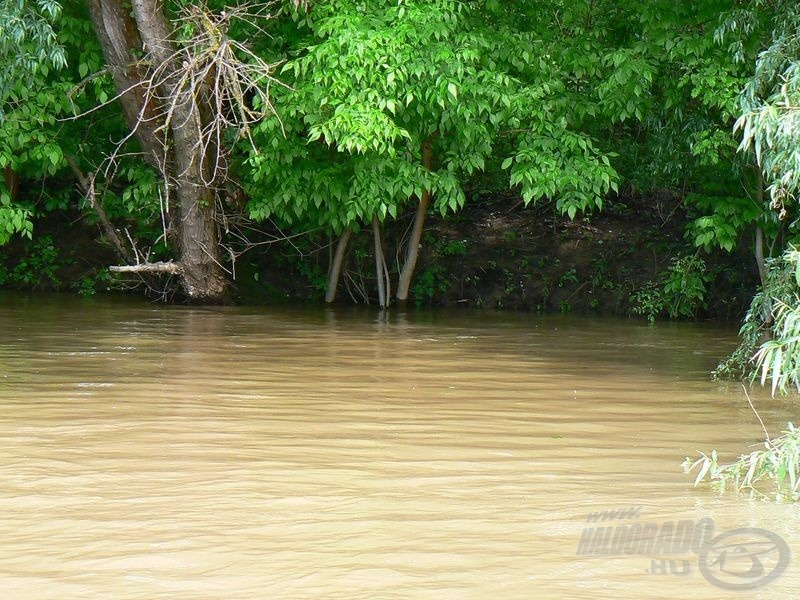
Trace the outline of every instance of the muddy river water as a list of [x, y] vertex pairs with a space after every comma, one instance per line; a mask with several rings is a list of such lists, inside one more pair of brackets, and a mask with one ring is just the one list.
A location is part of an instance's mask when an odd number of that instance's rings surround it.
[[[120, 300], [0, 295], [0, 599], [326, 599], [795, 598], [800, 581], [800, 556], [778, 579], [741, 593], [730, 587], [742, 581], [733, 568], [708, 578], [721, 562], [700, 569], [698, 549], [632, 544], [617, 554], [587, 536], [587, 529], [657, 526], [659, 536], [683, 523], [714, 522], [714, 535], [745, 527], [768, 530], [800, 553], [798, 508], [693, 485], [679, 466], [685, 456], [714, 448], [729, 459], [764, 436], [739, 386], [709, 381], [708, 372], [735, 343], [735, 330], [718, 326], [469, 311], [389, 313], [285, 308], [184, 308]], [[797, 399], [774, 399], [757, 389], [751, 395], [768, 429], [776, 434], [797, 412]]]

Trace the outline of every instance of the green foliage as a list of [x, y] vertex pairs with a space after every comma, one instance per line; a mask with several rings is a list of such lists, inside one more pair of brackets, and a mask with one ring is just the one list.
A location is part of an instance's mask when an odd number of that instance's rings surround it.
[[[74, 64], [89, 65], [97, 69], [101, 64], [99, 49], [91, 36], [91, 25], [81, 7], [71, 7], [63, 13], [55, 2], [0, 2], [0, 31], [4, 26], [9, 31], [17, 29], [0, 43], [0, 87], [4, 86], [0, 95], [0, 171], [6, 171], [23, 180], [43, 181], [60, 173], [66, 166], [65, 155], [77, 153], [80, 147], [91, 148], [91, 143], [85, 140], [87, 134], [76, 123], [64, 121], [88, 101], [72, 93], [80, 77]], [[10, 235], [17, 234], [30, 238], [33, 230], [33, 220], [37, 213], [66, 207], [68, 189], [45, 190], [35, 198], [25, 197], [12, 198], [0, 176], [0, 245], [8, 242]], [[60, 69], [55, 71], [44, 56], [32, 52], [31, 47], [41, 43], [59, 58], [51, 58]], [[33, 60], [34, 54], [39, 63], [21, 71], [17, 60]], [[36, 206], [40, 196], [44, 201], [43, 205]], [[52, 37], [57, 34], [59, 39], [57, 45]]]
[[29, 239], [32, 237], [33, 224], [31, 218], [32, 214], [30, 209], [12, 204], [8, 191], [0, 183], [0, 245], [7, 243], [11, 236], [18, 233]]
[[[22, 161], [33, 160], [52, 171], [61, 158], [60, 152], [48, 135], [40, 133], [43, 122], [55, 123], [55, 117], [43, 109], [43, 97], [37, 89], [52, 67], [59, 68], [66, 66], [65, 50], [57, 43], [53, 23], [61, 14], [60, 4], [52, 0], [39, 0], [32, 2], [13, 0], [1, 0], [0, 5], [0, 171], [8, 169], [16, 171]], [[31, 238], [33, 226], [31, 206], [16, 204], [0, 179], [0, 245], [7, 243], [13, 234], [18, 234]]]
[[796, 295], [791, 306], [781, 301], [775, 300], [773, 309], [774, 321], [773, 331], [776, 338], [764, 342], [754, 356], [757, 370], [761, 371], [760, 381], [761, 385], [765, 384], [768, 378], [772, 380], [772, 395], [779, 389], [784, 392], [791, 386], [800, 391], [800, 299]]
[[[635, 5], [623, 4], [631, 19], [623, 41], [629, 45], [610, 55], [619, 75], [622, 97], [615, 101], [614, 110], [621, 116], [638, 120], [636, 127], [619, 128], [616, 134], [628, 150], [621, 155], [621, 169], [635, 187], [644, 189], [671, 188], [701, 192], [708, 184], [721, 180], [729, 182], [728, 196], [738, 191], [734, 158], [736, 145], [731, 129], [738, 112], [738, 94], [748, 74], [746, 66], [732, 60], [732, 51], [715, 40], [716, 22], [734, 8], [735, 3], [722, 0], [702, 0], [689, 3], [670, 3], [658, 1]], [[755, 46], [747, 40], [740, 50], [749, 57], [755, 54]]]
[[744, 377], [754, 381], [758, 373], [754, 366], [752, 359], [763, 342], [770, 337], [774, 320], [773, 309], [776, 302], [786, 305], [791, 303], [796, 296], [797, 291], [796, 274], [796, 265], [790, 252], [776, 258], [766, 260], [767, 271], [766, 284], [754, 295], [739, 332], [740, 343], [736, 350], [720, 364], [714, 372], [714, 376], [719, 379]]
[[663, 288], [668, 312], [671, 318], [686, 317], [691, 317], [695, 315], [696, 311], [704, 305], [707, 289], [707, 284], [712, 280], [712, 275], [708, 273], [704, 260], [696, 255], [692, 255], [679, 258], [668, 268]]
[[426, 265], [418, 275], [412, 288], [413, 296], [417, 305], [430, 304], [438, 294], [447, 292], [451, 286], [450, 270], [445, 266], [444, 261], [450, 257], [463, 256], [467, 254], [467, 240], [446, 240], [438, 238], [431, 234], [426, 234], [426, 245], [431, 249]]
[[654, 282], [648, 282], [645, 286], [637, 290], [630, 295], [631, 311], [634, 314], [646, 317], [650, 323], [654, 322], [656, 318], [660, 316], [664, 309], [666, 303], [663, 297], [663, 292]]
[[328, 279], [326, 274], [322, 268], [318, 265], [309, 261], [300, 259], [296, 264], [297, 269], [300, 274], [307, 282], [309, 287], [314, 291], [316, 296], [320, 297], [324, 296], [328, 283]]
[[60, 69], [66, 66], [66, 52], [58, 40], [53, 24], [61, 16], [61, 4], [55, 0], [0, 0], [0, 79], [0, 121], [3, 116], [5, 99], [10, 89], [19, 81], [26, 81], [28, 77], [47, 73], [50, 68]]
[[449, 240], [440, 247], [439, 252], [444, 256], [462, 256], [467, 254], [467, 240]]
[[[795, 2], [777, 1], [773, 7], [773, 29], [771, 43], [758, 57], [754, 74], [748, 83], [742, 96], [742, 113], [736, 123], [736, 129], [742, 132], [740, 150], [753, 152], [768, 184], [774, 205], [784, 211], [800, 188], [800, 105], [800, 8]], [[749, 9], [755, 13], [765, 8], [763, 0], [755, 0]], [[756, 15], [751, 14], [747, 25], [756, 20]]]
[[[715, 247], [729, 252], [734, 249], [743, 233], [749, 227], [757, 223], [770, 224], [770, 214], [765, 214], [764, 207], [751, 199], [738, 196], [709, 196], [698, 194], [690, 194], [685, 201], [704, 215], [689, 222], [686, 231], [687, 238], [691, 239], [695, 245], [709, 252]], [[776, 230], [777, 220], [772, 217], [770, 231]]]
[[448, 271], [440, 264], [432, 264], [423, 269], [416, 278], [412, 290], [413, 295], [415, 302], [418, 306], [431, 303], [437, 294], [446, 292], [450, 287], [450, 282], [448, 278]]
[[44, 236], [28, 242], [26, 253], [13, 268], [7, 271], [6, 283], [34, 288], [38, 288], [47, 285], [57, 288], [61, 286], [61, 281], [56, 274], [62, 265], [58, 251], [51, 236]]
[[540, 132], [523, 137], [516, 156], [505, 160], [502, 168], [511, 168], [511, 186], [520, 185], [525, 202], [546, 198], [556, 198], [556, 207], [572, 219], [577, 213], [602, 208], [602, 198], [610, 192], [618, 190], [618, 175], [610, 164], [609, 155], [602, 154], [588, 136], [543, 124]]
[[[259, 221], [273, 216], [284, 223], [341, 230], [358, 227], [376, 215], [382, 220], [395, 216], [427, 190], [433, 195], [435, 209], [444, 214], [460, 209], [464, 203], [463, 181], [483, 170], [497, 148], [510, 152], [501, 165], [509, 171], [509, 185], [519, 186], [526, 202], [547, 198], [555, 200], [560, 211], [571, 215], [602, 206], [602, 197], [617, 186], [618, 178], [607, 154], [573, 117], [574, 104], [564, 100], [580, 96], [567, 88], [565, 74], [548, 56], [559, 44], [550, 29], [535, 16], [542, 6], [526, 1], [512, 8], [495, 3], [471, 3], [452, 0], [355, 2], [340, 0], [311, 3], [308, 14], [298, 15], [295, 28], [285, 27], [277, 38], [287, 45], [280, 50], [297, 55], [282, 68], [291, 90], [276, 90], [280, 120], [266, 121], [253, 130], [257, 150], [247, 152], [243, 161], [248, 172], [251, 216]], [[434, 161], [429, 171], [423, 163], [422, 146], [430, 145]], [[548, 16], [556, 19], [562, 3], [547, 3]]]
[[707, 293], [707, 286], [713, 278], [708, 272], [703, 259], [695, 255], [675, 258], [668, 269], [660, 274], [658, 285], [651, 282], [631, 295], [632, 313], [647, 317], [652, 322], [664, 313], [673, 319], [694, 317], [697, 311], [704, 306]]
[[767, 285], [754, 297], [740, 332], [741, 343], [739, 347], [715, 372], [716, 376], [746, 375], [752, 380], [759, 378], [762, 386], [770, 379], [772, 395], [779, 391], [784, 394], [792, 386], [800, 391], [800, 295], [800, 252], [790, 248], [781, 258], [768, 261]]
[[558, 287], [563, 287], [571, 282], [573, 284], [579, 282], [576, 269], [572, 268], [562, 274], [559, 279], [558, 283]]
[[615, 284], [611, 277], [607, 260], [601, 256], [592, 260], [592, 267], [591, 284], [593, 290], [609, 290], [614, 288]]
[[79, 294], [85, 296], [90, 296], [94, 295], [99, 291], [106, 291], [119, 288], [120, 282], [105, 268], [100, 268], [82, 277], [73, 283], [72, 287]]
[[723, 488], [730, 484], [738, 491], [749, 490], [762, 496], [764, 481], [771, 481], [775, 491], [775, 499], [787, 498], [793, 500], [800, 500], [800, 429], [795, 428], [792, 423], [788, 423], [788, 428], [777, 438], [764, 440], [763, 448], [740, 456], [738, 460], [730, 464], [720, 464], [716, 450], [709, 455], [701, 453], [700, 458], [694, 461], [687, 457], [684, 463], [684, 468], [687, 473], [697, 469], [695, 486], [705, 479], [718, 483]]
[[[747, 84], [741, 98], [741, 113], [735, 128], [741, 132], [740, 152], [753, 154], [770, 192], [772, 212], [766, 222], [771, 225], [788, 223], [789, 234], [796, 234], [797, 214], [795, 196], [800, 187], [800, 158], [798, 134], [800, 99], [800, 8], [795, 2], [753, 0], [720, 27], [720, 39], [733, 38], [732, 46], [741, 45], [742, 38], [760, 29], [771, 30], [769, 42], [757, 58], [755, 72]], [[800, 348], [797, 343], [800, 302], [798, 297], [797, 252], [791, 247], [782, 257], [768, 261], [766, 281], [762, 290], [754, 297], [740, 332], [741, 343], [738, 349], [716, 369], [715, 376], [743, 375], [755, 378], [759, 375], [762, 385], [771, 378], [773, 394], [798, 383], [798, 364]], [[744, 54], [738, 53], [740, 61]]]

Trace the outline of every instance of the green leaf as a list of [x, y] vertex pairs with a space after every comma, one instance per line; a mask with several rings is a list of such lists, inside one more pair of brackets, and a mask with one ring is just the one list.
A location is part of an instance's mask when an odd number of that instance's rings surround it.
[[448, 91], [454, 99], [458, 100], [458, 91], [457, 86], [453, 83], [449, 83], [447, 87]]

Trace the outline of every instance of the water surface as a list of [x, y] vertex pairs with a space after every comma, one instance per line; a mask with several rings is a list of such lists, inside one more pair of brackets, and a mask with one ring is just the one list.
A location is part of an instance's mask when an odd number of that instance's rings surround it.
[[[634, 321], [463, 311], [380, 315], [370, 311], [170, 307], [130, 301], [57, 297], [34, 299], [0, 295], [0, 599], [61, 599], [468, 598], [722, 598], [735, 594], [711, 585], [698, 573], [695, 555], [688, 576], [648, 574], [652, 558], [575, 556], [590, 512], [640, 506], [639, 523], [713, 517], [718, 531], [742, 527], [764, 527], [782, 536], [793, 549], [800, 519], [795, 508], [694, 487], [679, 467], [684, 456], [712, 448], [731, 458], [763, 434], [739, 387], [709, 381], [707, 373], [736, 342], [731, 329], [689, 324], [648, 325]], [[795, 401], [752, 394], [766, 426], [776, 433], [796, 412]], [[794, 598], [800, 580], [795, 564], [777, 583], [737, 597]]]

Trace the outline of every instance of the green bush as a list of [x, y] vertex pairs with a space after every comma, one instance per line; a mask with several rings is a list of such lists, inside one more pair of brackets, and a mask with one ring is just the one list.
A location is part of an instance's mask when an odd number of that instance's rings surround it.
[[673, 319], [694, 317], [697, 311], [705, 306], [707, 287], [713, 277], [707, 270], [703, 259], [695, 255], [674, 258], [672, 265], [665, 271], [660, 274], [658, 283], [649, 282], [642, 288], [633, 293], [630, 298], [632, 305], [631, 312], [638, 315], [646, 316], [650, 322], [665, 314]]

